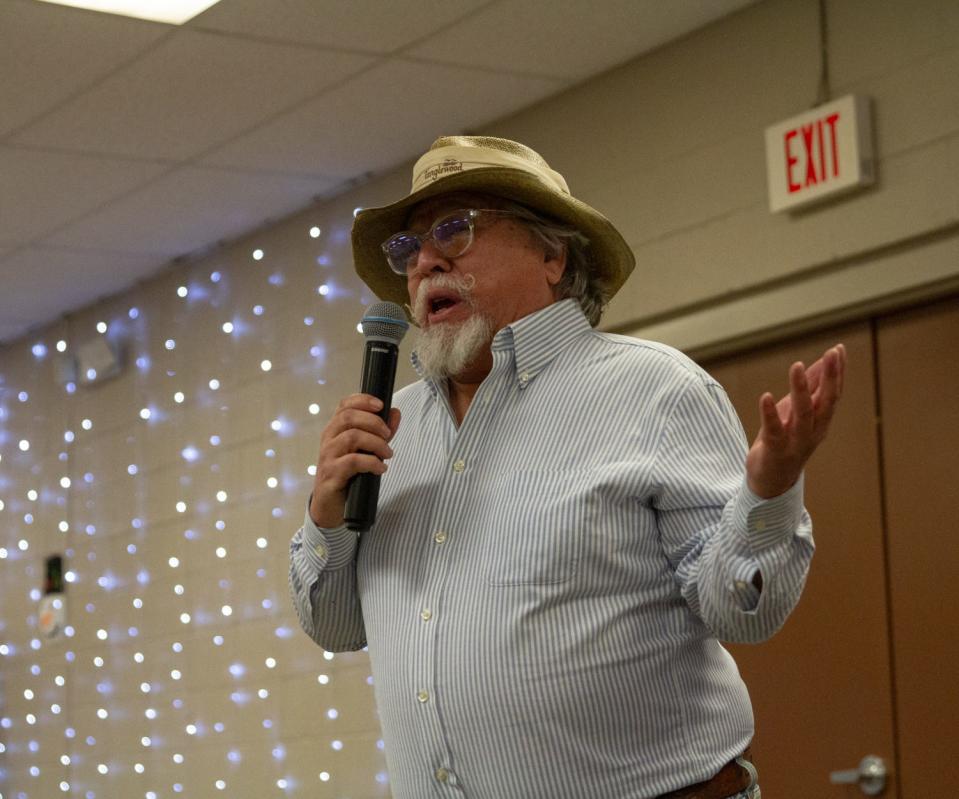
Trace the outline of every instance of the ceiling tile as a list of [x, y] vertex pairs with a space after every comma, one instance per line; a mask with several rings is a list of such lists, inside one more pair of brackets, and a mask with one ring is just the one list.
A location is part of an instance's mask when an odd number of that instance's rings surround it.
[[345, 178], [388, 169], [418, 154], [437, 136], [484, 124], [560, 90], [564, 85], [556, 80], [513, 76], [482, 71], [392, 59], [226, 146], [203, 160], [208, 163], [296, 172], [313, 172]]
[[95, 14], [34, 2], [0, 2], [0, 106], [0, 136], [57, 105], [117, 68], [170, 32], [169, 27], [106, 14]]
[[372, 62], [367, 56], [326, 52], [298, 46], [283, 46], [182, 29], [176, 35], [130, 66], [15, 136], [14, 142], [88, 152], [171, 159], [187, 159], [254, 126], [274, 114], [335, 83]]
[[84, 214], [169, 170], [166, 166], [139, 161], [125, 161], [79, 155], [0, 147], [0, 226], [0, 243], [25, 243], [51, 232], [61, 225]]
[[670, 4], [668, 12], [664, 12], [662, 0], [536, 0], [505, 0], [489, 6], [448, 29], [443, 34], [408, 50], [406, 54], [443, 62], [579, 80], [623, 62], [693, 29], [702, 26], [756, 0], [687, 0]]
[[0, 298], [0, 340], [8, 341], [26, 332], [28, 328], [52, 321], [68, 309], [75, 309], [122, 290], [155, 271], [163, 263], [150, 256], [136, 256], [30, 247], [0, 258], [0, 283], [3, 287]]
[[132, 253], [149, 253], [167, 258], [188, 254], [221, 240], [233, 238], [262, 225], [269, 219], [277, 219], [305, 206], [316, 196], [330, 189], [333, 184], [327, 180], [292, 176], [236, 172], [219, 169], [181, 168], [161, 178], [142, 190], [133, 193], [59, 232], [41, 243], [63, 247], [111, 250]]
[[190, 22], [188, 27], [275, 38], [287, 41], [381, 53], [390, 53], [438, 30], [488, 2], [488, 0], [370, 0], [284, 0], [280, 14], [275, 5], [258, 0], [223, 0]]

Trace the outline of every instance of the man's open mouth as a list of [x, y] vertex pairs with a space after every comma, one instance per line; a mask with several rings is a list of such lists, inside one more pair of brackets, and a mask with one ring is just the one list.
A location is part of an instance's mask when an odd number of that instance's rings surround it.
[[462, 298], [450, 293], [439, 293], [434, 296], [430, 297], [428, 301], [428, 320], [430, 324], [443, 321], [454, 313], [457, 307], [463, 305]]

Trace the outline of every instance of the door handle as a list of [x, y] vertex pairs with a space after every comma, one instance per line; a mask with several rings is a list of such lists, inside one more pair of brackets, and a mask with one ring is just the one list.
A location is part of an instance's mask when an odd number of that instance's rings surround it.
[[884, 760], [878, 756], [868, 755], [862, 759], [857, 769], [834, 771], [830, 773], [830, 783], [835, 784], [858, 784], [862, 793], [871, 796], [876, 796], [882, 793], [886, 785], [887, 769]]

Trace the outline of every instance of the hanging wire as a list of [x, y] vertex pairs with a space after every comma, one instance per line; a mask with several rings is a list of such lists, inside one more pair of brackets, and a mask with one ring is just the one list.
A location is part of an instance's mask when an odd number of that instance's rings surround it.
[[829, 74], [828, 43], [827, 4], [827, 0], [819, 0], [818, 5], [819, 12], [820, 56], [820, 73], [818, 89], [815, 105], [821, 105], [831, 100], [831, 92]]

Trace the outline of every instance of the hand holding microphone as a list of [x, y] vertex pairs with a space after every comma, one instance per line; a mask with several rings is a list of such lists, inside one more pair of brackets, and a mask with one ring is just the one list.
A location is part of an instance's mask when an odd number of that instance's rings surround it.
[[403, 310], [396, 303], [384, 302], [371, 305], [361, 323], [366, 340], [360, 393], [344, 398], [321, 435], [321, 443], [310, 513], [318, 527], [333, 528], [345, 523], [351, 529], [362, 531], [370, 528], [375, 518], [380, 476], [387, 470], [384, 461], [393, 455], [389, 444], [399, 425], [399, 410], [390, 409], [397, 361], [399, 343], [408, 328]]

